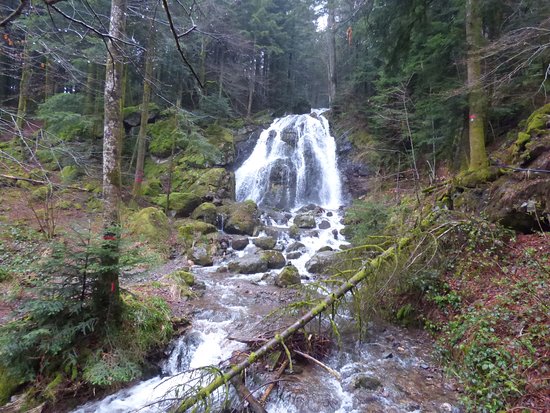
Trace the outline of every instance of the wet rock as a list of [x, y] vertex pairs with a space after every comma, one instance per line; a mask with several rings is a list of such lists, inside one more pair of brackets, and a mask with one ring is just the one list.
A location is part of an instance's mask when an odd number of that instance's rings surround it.
[[286, 261], [282, 253], [275, 251], [271, 251], [265, 251], [261, 253], [261, 258], [267, 262], [268, 269], [279, 269], [285, 267]]
[[264, 227], [263, 230], [266, 234], [267, 236], [275, 238], [275, 240], [279, 239], [281, 234], [283, 231], [283, 230], [279, 228], [269, 227]]
[[286, 252], [294, 252], [298, 251], [303, 253], [306, 252], [306, 247], [303, 243], [299, 242], [293, 242], [293, 243], [289, 245], [286, 249]]
[[227, 216], [224, 229], [228, 234], [249, 235], [253, 235], [256, 227], [260, 224], [258, 206], [252, 201], [248, 200], [241, 203], [236, 203], [228, 205], [225, 205], [219, 208], [219, 212]]
[[297, 225], [292, 225], [289, 229], [289, 235], [292, 239], [299, 240], [301, 236], [300, 234], [300, 230]]
[[264, 237], [260, 237], [253, 240], [254, 245], [255, 245], [259, 248], [265, 250], [271, 250], [275, 247], [276, 243], [276, 239], [272, 237], [268, 236]]
[[314, 219], [313, 215], [307, 214], [300, 214], [295, 216], [294, 221], [294, 226], [295, 224], [298, 228], [307, 229], [315, 228], [316, 226], [315, 217]]
[[329, 246], [325, 246], [321, 248], [317, 251], [317, 253], [329, 251], [333, 251], [333, 248]]
[[331, 226], [330, 222], [326, 220], [322, 220], [318, 227], [323, 230], [325, 229], [329, 229]]
[[231, 239], [231, 247], [235, 250], [242, 250], [246, 248], [246, 247], [249, 243], [249, 238], [245, 236], [233, 236]]
[[183, 270], [178, 270], [171, 274], [171, 277], [186, 284], [186, 285], [191, 287], [191, 286], [195, 285], [195, 278], [193, 274], [187, 271]]
[[197, 245], [188, 250], [187, 254], [188, 258], [198, 265], [205, 266], [213, 266], [213, 260], [211, 256], [208, 251], [207, 247], [203, 245]]
[[191, 217], [193, 219], [202, 221], [208, 223], [212, 225], [217, 225], [217, 208], [213, 203], [207, 202], [200, 205], [192, 212]]
[[275, 285], [282, 288], [294, 285], [297, 285], [301, 283], [301, 281], [298, 269], [293, 265], [286, 265], [283, 269], [277, 276], [275, 280]]
[[228, 267], [230, 271], [243, 274], [251, 274], [263, 272], [267, 271], [268, 265], [266, 261], [259, 256], [255, 255], [249, 255], [244, 257], [243, 257], [229, 263]]
[[299, 251], [294, 251], [296, 252], [291, 252], [286, 254], [287, 259], [291, 260], [300, 258], [303, 254]]
[[333, 251], [323, 251], [315, 254], [310, 260], [306, 262], [305, 266], [307, 270], [311, 273], [316, 274], [320, 274], [324, 273], [337, 262], [337, 252]]
[[359, 374], [352, 378], [351, 383], [351, 387], [354, 389], [363, 389], [367, 390], [374, 391], [382, 387], [382, 383], [378, 378], [365, 374]]

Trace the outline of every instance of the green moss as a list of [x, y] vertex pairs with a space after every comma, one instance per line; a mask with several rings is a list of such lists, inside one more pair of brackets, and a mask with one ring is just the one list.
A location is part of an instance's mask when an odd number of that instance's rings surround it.
[[195, 209], [191, 215], [191, 218], [195, 220], [200, 220], [209, 224], [216, 225], [217, 221], [217, 210], [216, 206], [212, 203], [207, 202], [200, 205]]
[[217, 232], [217, 228], [215, 226], [202, 221], [194, 220], [190, 219], [186, 219], [177, 223], [178, 233], [183, 240], [188, 243], [198, 238], [203, 235]]
[[166, 248], [170, 233], [168, 218], [161, 209], [153, 207], [142, 209], [142, 210], [132, 215], [128, 220], [128, 228], [130, 233], [147, 241], [153, 246], [162, 246], [163, 249]]
[[14, 393], [18, 386], [21, 384], [19, 380], [6, 370], [0, 366], [0, 406], [8, 402], [10, 398]]
[[166, 119], [158, 121], [148, 126], [148, 133], [151, 137], [149, 148], [151, 154], [161, 157], [166, 157], [170, 155], [172, 151], [172, 147], [180, 148], [183, 147], [184, 137], [183, 132], [178, 127], [177, 119], [173, 116]]
[[60, 175], [61, 180], [64, 184], [68, 184], [73, 182], [77, 179], [80, 174], [80, 172], [76, 166], [74, 165], [69, 165], [67, 166], [66, 166], [61, 170]]
[[528, 118], [526, 130], [527, 133], [539, 133], [542, 129], [546, 129], [546, 123], [548, 122], [550, 113], [550, 104], [546, 104], [546, 105], [538, 109]]
[[458, 186], [461, 186], [469, 188], [473, 188], [480, 184], [491, 182], [495, 180], [500, 176], [500, 172], [499, 168], [493, 167], [488, 167], [475, 170], [466, 171], [458, 175], [456, 179]]
[[195, 283], [195, 278], [193, 274], [187, 271], [181, 270], [180, 270], [173, 272], [169, 277], [173, 279], [182, 282], [186, 285], [190, 287], [194, 285]]
[[[201, 198], [194, 193], [188, 192], [174, 192], [170, 194], [169, 203], [169, 209], [176, 212], [176, 216], [189, 216], [192, 212], [201, 202]], [[167, 195], [163, 194], [154, 198], [153, 202], [161, 207], [165, 208], [167, 203]]]
[[52, 191], [51, 187], [44, 185], [46, 186], [41, 186], [35, 189], [31, 192], [31, 199], [36, 202], [42, 201], [46, 200], [49, 196], [51, 196]]
[[223, 198], [233, 198], [234, 192], [234, 179], [232, 174], [223, 168], [212, 168], [208, 169], [188, 168], [179, 164], [173, 175], [173, 186], [175, 190], [185, 192], [192, 192], [203, 199], [209, 196], [219, 196]]

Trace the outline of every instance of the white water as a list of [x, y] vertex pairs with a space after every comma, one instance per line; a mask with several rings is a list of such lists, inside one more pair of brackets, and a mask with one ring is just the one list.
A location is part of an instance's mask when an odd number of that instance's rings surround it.
[[291, 115], [275, 120], [268, 129], [263, 131], [251, 155], [235, 173], [236, 183], [236, 196], [238, 201], [252, 200], [261, 206], [268, 206], [290, 210], [311, 203], [330, 209], [336, 209], [342, 205], [342, 192], [340, 176], [337, 165], [335, 140], [330, 134], [328, 121], [319, 110], [307, 115]]

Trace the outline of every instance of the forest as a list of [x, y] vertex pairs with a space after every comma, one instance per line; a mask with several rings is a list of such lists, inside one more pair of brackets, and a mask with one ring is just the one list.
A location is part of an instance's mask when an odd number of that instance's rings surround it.
[[550, 2], [538, 0], [3, 0], [0, 9], [0, 308], [0, 412], [222, 411], [227, 412], [550, 412], [550, 239]]

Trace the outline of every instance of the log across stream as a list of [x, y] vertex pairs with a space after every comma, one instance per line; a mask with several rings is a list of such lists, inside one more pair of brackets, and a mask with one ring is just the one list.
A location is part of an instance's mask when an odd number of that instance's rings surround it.
[[[346, 324], [344, 315], [340, 328], [341, 340], [340, 346], [327, 346], [326, 356], [313, 361], [303, 357], [293, 357], [291, 366], [280, 366], [288, 359], [284, 351], [278, 353], [279, 364], [266, 358], [246, 369], [246, 375], [238, 376], [246, 391], [250, 391], [257, 400], [261, 400], [266, 388], [272, 387], [264, 406], [268, 413], [390, 412], [458, 412], [457, 403], [458, 393], [452, 384], [445, 381], [442, 372], [430, 356], [431, 342], [423, 333], [381, 324], [370, 324], [368, 338], [358, 342], [352, 324]], [[192, 328], [173, 343], [162, 366], [163, 374], [120, 391], [100, 401], [85, 405], [74, 411], [79, 413], [156, 412], [183, 411], [192, 405], [201, 411], [205, 405], [200, 400], [192, 400], [200, 388], [210, 385], [231, 365], [237, 365], [250, 357], [250, 349], [245, 342], [257, 341], [256, 348], [274, 336], [275, 332], [282, 331], [294, 321], [290, 316], [264, 318], [297, 300], [297, 289], [276, 287], [265, 273], [243, 275], [228, 272], [226, 266], [222, 264], [210, 268], [193, 267], [196, 279], [206, 285], [205, 295], [188, 302], [194, 308]], [[227, 385], [207, 390], [211, 411], [221, 411], [224, 403], [229, 400], [230, 411], [246, 411], [247, 403], [243, 402], [226, 376]], [[316, 240], [309, 240], [304, 232], [302, 239], [304, 245], [311, 245], [306, 254], [314, 254], [320, 234], [312, 235]], [[278, 243], [287, 243], [291, 241], [283, 230]], [[338, 214], [334, 210], [332, 226], [338, 225]], [[237, 253], [229, 252], [226, 259], [237, 258]], [[189, 406], [182, 405], [182, 400], [188, 400]], [[254, 253], [251, 246], [246, 253]], [[328, 219], [325, 215], [318, 219]]]

